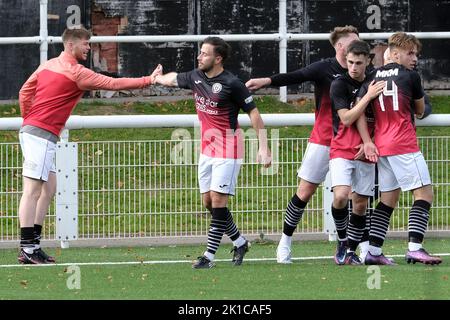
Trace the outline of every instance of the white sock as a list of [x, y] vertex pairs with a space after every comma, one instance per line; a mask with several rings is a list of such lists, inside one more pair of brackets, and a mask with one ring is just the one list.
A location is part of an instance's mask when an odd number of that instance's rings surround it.
[[28, 254], [33, 254], [34, 250], [34, 248], [31, 248], [27, 247], [22, 249]]
[[215, 256], [215, 255], [207, 251], [205, 251], [204, 254], [204, 256], [210, 260], [211, 261], [213, 261]]
[[409, 242], [408, 245], [408, 250], [411, 251], [416, 251], [422, 248], [422, 244], [421, 243], [417, 243]]
[[238, 248], [244, 245], [246, 240], [243, 236], [239, 236], [239, 238], [233, 241], [233, 245]]
[[369, 241], [363, 241], [365, 242], [360, 242], [359, 246], [360, 248], [360, 252], [363, 253], [367, 253], [367, 252], [369, 249]]
[[378, 256], [382, 254], [382, 250], [381, 247], [378, 247], [370, 245], [369, 246], [368, 252], [369, 251], [371, 255]]
[[287, 236], [286, 234], [282, 233], [282, 234], [279, 244], [286, 245], [289, 247], [291, 247], [292, 240], [292, 236]]

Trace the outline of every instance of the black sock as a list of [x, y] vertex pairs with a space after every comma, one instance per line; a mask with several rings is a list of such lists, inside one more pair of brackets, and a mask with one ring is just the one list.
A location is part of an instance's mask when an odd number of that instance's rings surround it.
[[307, 204], [307, 202], [302, 201], [295, 193], [288, 205], [286, 209], [286, 213], [284, 221], [283, 233], [289, 236], [292, 236], [303, 214], [305, 208]]
[[22, 249], [34, 249], [34, 227], [22, 227], [24, 228], [20, 228], [21, 232], [21, 236], [20, 247]]
[[361, 239], [361, 242], [364, 242], [369, 241], [369, 234], [371, 221], [371, 217], [374, 209], [370, 208], [366, 210], [366, 222], [364, 231], [363, 235]]
[[42, 229], [42, 225], [34, 224], [34, 243], [39, 246], [40, 244], [41, 235]]

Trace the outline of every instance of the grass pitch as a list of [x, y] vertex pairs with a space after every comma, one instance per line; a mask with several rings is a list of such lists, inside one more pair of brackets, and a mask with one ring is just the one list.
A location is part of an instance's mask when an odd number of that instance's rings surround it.
[[294, 262], [289, 265], [278, 265], [275, 260], [276, 242], [253, 243], [241, 267], [231, 266], [230, 244], [222, 244], [216, 256], [216, 268], [205, 270], [193, 270], [190, 263], [205, 250], [205, 246], [182, 245], [149, 247], [47, 249], [48, 253], [55, 255], [59, 264], [50, 266], [19, 266], [16, 261], [17, 250], [0, 250], [0, 299], [66, 299], [71, 300], [88, 299], [189, 300], [272, 300], [337, 299], [402, 300], [406, 299], [437, 300], [450, 299], [450, 242], [446, 239], [428, 239], [424, 245], [430, 252], [443, 254], [443, 264], [434, 267], [418, 264], [408, 265], [403, 258], [407, 244], [405, 240], [387, 240], [384, 248], [385, 254], [393, 256], [398, 266], [336, 266], [332, 259], [336, 244], [324, 241], [298, 242], [293, 245]]

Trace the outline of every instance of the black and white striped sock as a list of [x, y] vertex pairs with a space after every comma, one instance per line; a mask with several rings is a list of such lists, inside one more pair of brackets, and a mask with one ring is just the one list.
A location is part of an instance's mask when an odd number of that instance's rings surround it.
[[283, 232], [285, 234], [288, 236], [292, 236], [294, 231], [302, 217], [304, 209], [308, 203], [303, 201], [295, 194], [294, 194], [287, 207], [284, 221]]
[[332, 214], [335, 224], [338, 235], [339, 240], [345, 240], [347, 237], [347, 229], [349, 217], [348, 209], [347, 206], [343, 208], [339, 209], [337, 209], [332, 206]]
[[388, 206], [381, 202], [379, 202], [373, 212], [371, 219], [370, 231], [369, 236], [370, 245], [377, 247], [382, 247], [386, 236], [387, 231], [389, 226], [390, 218], [394, 209], [394, 208]]
[[408, 227], [408, 232], [409, 242], [422, 243], [427, 228], [429, 217], [429, 213], [431, 206], [429, 202], [422, 200], [416, 200], [413, 204], [409, 214]]
[[361, 242], [369, 241], [369, 236], [371, 221], [371, 217], [373, 213], [374, 208], [368, 208], [366, 211], [366, 219], [365, 226], [362, 238], [361, 237]]
[[207, 252], [213, 255], [215, 254], [219, 246], [227, 225], [227, 216], [228, 210], [225, 206], [225, 208], [212, 208], [212, 217], [208, 233], [207, 248]]
[[35, 246], [34, 241], [34, 227], [22, 227], [24, 228], [20, 228], [21, 232], [21, 235], [20, 248], [29, 254], [32, 254], [34, 250]]
[[34, 224], [34, 241], [35, 247], [36, 249], [40, 248], [40, 243], [42, 230], [42, 226], [40, 225]]
[[354, 252], [361, 241], [365, 229], [366, 223], [366, 217], [365, 215], [361, 216], [354, 213], [352, 213], [350, 217], [349, 223], [348, 226], [348, 242], [349, 250]]
[[225, 234], [233, 241], [237, 240], [239, 238], [240, 234], [240, 233], [235, 223], [234, 222], [233, 217], [230, 211], [228, 209], [227, 219], [227, 223], [225, 231]]

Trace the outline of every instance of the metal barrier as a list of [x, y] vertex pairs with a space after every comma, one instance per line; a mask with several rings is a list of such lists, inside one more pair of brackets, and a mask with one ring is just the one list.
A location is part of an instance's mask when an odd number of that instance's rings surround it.
[[[206, 236], [210, 219], [202, 205], [197, 183], [197, 164], [198, 140], [184, 134], [184, 139], [144, 141], [118, 141], [61, 143], [57, 154], [58, 192], [66, 192], [72, 200], [60, 199], [58, 204], [53, 204], [45, 223], [44, 238], [57, 240], [163, 238]], [[273, 130], [269, 136], [274, 154], [274, 166], [270, 169], [263, 169], [254, 161], [256, 140], [250, 136], [246, 141], [246, 157], [240, 173], [236, 194], [231, 201], [230, 208], [241, 231], [247, 235], [279, 235], [282, 231], [285, 208], [297, 186], [296, 174], [308, 141], [304, 138], [279, 138]], [[0, 241], [17, 241], [19, 232], [17, 211], [21, 193], [21, 171], [22, 159], [19, 143], [1, 143], [0, 148]], [[419, 137], [421, 149], [427, 161], [433, 181], [435, 196], [430, 217], [429, 231], [450, 231], [449, 202], [449, 179], [450, 165], [448, 160], [450, 147], [450, 137], [432, 137]], [[333, 234], [325, 220], [332, 218], [323, 213], [330, 209], [323, 206], [326, 196], [331, 197], [327, 186], [319, 189], [308, 205], [297, 232], [316, 234], [326, 233]], [[408, 213], [413, 200], [409, 193], [403, 193], [390, 225], [390, 231], [407, 231]], [[72, 182], [65, 181], [73, 171]], [[74, 164], [69, 158], [77, 158], [78, 165]], [[61, 225], [59, 218], [65, 219], [67, 224]], [[181, 137], [184, 132], [178, 132], [174, 137]], [[74, 180], [77, 191], [72, 190]]]

